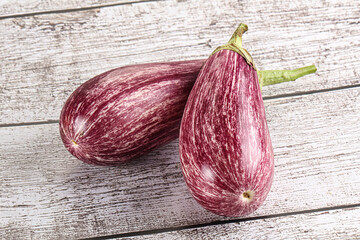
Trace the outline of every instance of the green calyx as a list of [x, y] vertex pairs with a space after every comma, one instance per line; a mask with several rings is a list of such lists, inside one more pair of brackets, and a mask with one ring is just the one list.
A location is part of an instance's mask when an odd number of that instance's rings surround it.
[[256, 70], [253, 60], [251, 56], [248, 52], [247, 50], [242, 47], [242, 35], [248, 30], [248, 26], [245, 24], [241, 23], [233, 34], [228, 43], [215, 49], [211, 55], [215, 54], [215, 53], [225, 49], [230, 50], [236, 52], [242, 56], [246, 61], [249, 65], [250, 65]]
[[241, 23], [233, 34], [228, 43], [215, 49], [211, 55], [215, 54], [215, 53], [225, 49], [233, 51], [241, 55], [245, 59], [247, 63], [251, 66], [257, 71], [260, 87], [265, 86], [276, 84], [284, 82], [293, 81], [303, 76], [313, 73], [317, 71], [315, 65], [312, 65], [292, 70], [257, 70], [254, 63], [253, 59], [246, 49], [242, 47], [242, 36], [248, 29], [248, 25]]

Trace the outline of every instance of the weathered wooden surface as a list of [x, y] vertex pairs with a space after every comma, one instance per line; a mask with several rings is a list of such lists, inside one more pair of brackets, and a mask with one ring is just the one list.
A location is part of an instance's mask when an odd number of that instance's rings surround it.
[[[134, 236], [140, 239], [214, 239], [214, 237], [226, 239], [275, 239], [279, 238], [316, 239], [359, 239], [360, 170], [360, 77], [358, 60], [360, 56], [360, 1], [303, 1], [258, 0], [252, 1], [224, 1], [168, 0], [164, 1], [120, 0], [46, 0], [25, 0], [12, 2], [0, 0], [0, 220], [0, 239], [72, 239], [77, 238]], [[139, 159], [118, 167], [101, 167], [84, 164], [70, 155], [63, 146], [59, 136], [57, 120], [63, 103], [73, 90], [86, 80], [109, 69], [128, 64], [206, 58], [215, 47], [227, 41], [239, 22], [248, 23], [249, 30], [244, 37], [244, 45], [253, 56], [259, 69], [295, 68], [315, 63], [319, 72], [293, 82], [263, 88], [265, 106], [275, 153], [275, 177], [272, 189], [263, 206], [250, 216], [234, 219], [220, 217], [203, 210], [191, 197], [184, 183], [179, 165], [177, 140]]]
[[41, 14], [62, 12], [67, 11], [82, 10], [91, 8], [108, 7], [125, 4], [135, 3], [142, 2], [148, 2], [152, 0], [84, 0], [64, 0], [60, 1], [48, 0], [32, 0], [10, 1], [4, 0], [0, 2], [0, 18], [4, 18], [19, 17], [26, 15], [37, 15]]
[[[40, 125], [0, 128], [0, 159], [2, 159], [0, 167], [1, 191], [0, 198], [2, 218], [0, 224], [1, 231], [16, 239], [26, 236], [37, 238], [61, 239], [90, 237], [207, 223], [226, 219], [205, 211], [189, 195], [182, 177], [178, 159], [177, 140], [143, 158], [118, 167], [101, 167], [84, 164], [67, 153], [60, 140], [57, 124], [44, 124]], [[264, 216], [329, 207], [334, 207], [360, 203], [360, 179], [358, 175], [360, 153], [359, 149], [360, 129], [354, 128], [360, 112], [360, 88], [355, 88], [265, 101], [266, 110], [275, 153], [275, 177], [271, 192], [263, 206], [251, 216]]]
[[212, 240], [216, 235], [216, 239], [242, 239], [246, 240], [251, 239], [336, 239], [360, 239], [360, 234], [358, 230], [360, 219], [360, 208], [343, 209], [328, 211], [322, 211], [311, 213], [278, 217], [249, 221], [205, 227], [179, 231], [173, 231], [165, 233], [146, 235], [127, 238], [129, 239], [150, 239], [165, 239], [169, 240], [182, 239], [195, 239]]
[[170, 1], [148, 2], [64, 13], [39, 15], [17, 18], [1, 19], [0, 29], [3, 39], [0, 43], [0, 64], [2, 85], [0, 89], [0, 124], [5, 124], [57, 120], [63, 103], [73, 90], [88, 79], [107, 70], [123, 65], [148, 62], [194, 59], [207, 57], [215, 47], [227, 41], [240, 21], [249, 24], [249, 31], [244, 37], [244, 45], [252, 54], [260, 69], [294, 68], [315, 63], [319, 70], [317, 74], [310, 77], [305, 77], [294, 83], [289, 83], [264, 88], [263, 93], [264, 97], [285, 94], [297, 94], [316, 90], [360, 85], [358, 63], [360, 56], [360, 1], [338, 1], [314, 2], [306, 1], [283, 3], [283, 1], [268, 1], [260, 0], [248, 2], [226, 1], [192, 1]]

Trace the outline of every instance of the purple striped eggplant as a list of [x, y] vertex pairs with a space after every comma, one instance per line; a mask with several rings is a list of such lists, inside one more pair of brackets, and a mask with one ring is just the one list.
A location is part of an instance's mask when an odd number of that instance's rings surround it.
[[204, 208], [216, 214], [233, 217], [246, 215], [256, 210], [264, 201], [270, 189], [274, 173], [274, 157], [272, 145], [266, 119], [264, 106], [261, 93], [261, 86], [280, 82], [293, 80], [299, 77], [316, 71], [315, 65], [291, 71], [256, 71], [251, 56], [242, 46], [241, 36], [247, 29], [246, 24], [241, 24], [227, 44], [217, 48], [205, 63], [198, 76], [189, 96], [181, 122], [179, 144], [180, 156], [183, 174], [191, 194]]
[[[198, 74], [205, 60], [188, 61], [165, 63], [154, 63], [122, 67], [102, 74], [91, 79], [76, 89], [66, 102], [62, 110], [60, 118], [60, 133], [64, 144], [68, 151], [81, 160], [88, 163], [100, 165], [114, 165], [122, 163], [142, 155], [157, 147], [162, 145], [178, 137], [181, 118], [186, 101]], [[282, 71], [258, 71], [259, 79], [263, 86], [293, 80], [292, 78], [285, 78]], [[302, 69], [297, 69], [288, 72], [298, 73]]]
[[190, 91], [203, 64], [204, 60], [163, 63], [156, 63], [128, 66], [112, 70], [95, 77], [86, 82], [73, 92], [66, 102], [62, 110], [60, 118], [60, 132], [63, 143], [69, 152], [82, 161], [93, 164], [102, 165], [115, 165], [144, 154], [156, 147], [164, 144], [178, 137], [181, 118]]

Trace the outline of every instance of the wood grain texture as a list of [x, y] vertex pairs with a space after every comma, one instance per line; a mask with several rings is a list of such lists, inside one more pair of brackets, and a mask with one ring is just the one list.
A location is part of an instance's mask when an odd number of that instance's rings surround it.
[[64, 0], [60, 1], [48, 0], [30, 0], [12, 1], [14, 2], [3, 0], [5, 1], [0, 1], [0, 18], [6, 18], [14, 16], [35, 14], [58, 11], [62, 11], [79, 9], [80, 10], [86, 8], [91, 8], [111, 6], [125, 4], [130, 3], [128, 4], [148, 1], [146, 0], [87, 0], [83, 1], [79, 0]]
[[226, 1], [189, 1], [167, 1], [140, 3], [58, 14], [48, 14], [18, 18], [1, 19], [0, 29], [3, 41], [0, 41], [0, 75], [2, 84], [0, 88], [0, 124], [42, 121], [58, 119], [61, 108], [67, 97], [82, 83], [94, 76], [115, 67], [138, 63], [206, 58], [215, 47], [227, 41], [240, 21], [249, 25], [249, 31], [244, 37], [244, 46], [253, 56], [258, 67], [264, 69], [296, 68], [314, 63], [319, 69], [317, 74], [300, 79], [296, 82], [263, 88], [263, 96], [273, 96], [347, 86], [360, 85], [359, 76], [358, 60], [360, 56], [360, 24], [358, 20], [360, 13], [360, 1], [322, 1], [318, 2], [300, 1], [290, 1], [286, 3], [282, 1], [258, 0], [250, 2]]
[[203, 240], [216, 238], [225, 240], [228, 239], [286, 239], [359, 239], [360, 235], [358, 228], [360, 220], [360, 208], [354, 208], [350, 209], [345, 209], [329, 211], [324, 211], [299, 215], [287, 216], [265, 219], [220, 225], [192, 229], [158, 234], [147, 235], [127, 238], [132, 240], [149, 239], [165, 239], [169, 240], [182, 239], [203, 239]]
[[[1, 213], [0, 234], [8, 239], [30, 238], [35, 239], [62, 239], [90, 237], [196, 224], [207, 223], [212, 221], [226, 219], [212, 214], [201, 208], [191, 197], [187, 190], [180, 170], [177, 140], [142, 158], [119, 167], [101, 167], [84, 164], [67, 153], [61, 142], [57, 124], [43, 124], [41, 125], [0, 128], [0, 209]], [[275, 172], [274, 183], [266, 201], [252, 216], [260, 216], [336, 206], [360, 203], [359, 150], [360, 130], [356, 127], [360, 113], [360, 88], [348, 89], [265, 101], [268, 123], [274, 147], [275, 159]], [[346, 224], [347, 228], [352, 229], [350, 224]]]

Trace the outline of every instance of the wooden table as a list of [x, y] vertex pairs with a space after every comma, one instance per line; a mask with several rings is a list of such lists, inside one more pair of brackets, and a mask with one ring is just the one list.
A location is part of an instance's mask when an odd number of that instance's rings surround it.
[[[65, 239], [94, 238], [109, 239], [125, 237], [129, 239], [360, 239], [360, 2], [351, 0], [305, 1], [256, 0], [252, 1], [138, 0], [23, 0], [0, 2], [0, 185], [0, 239]], [[240, 22], [246, 23], [250, 29], [244, 36], [244, 46], [252, 55], [259, 69], [290, 69], [312, 64], [317, 66], [318, 72], [293, 82], [263, 88], [263, 96], [275, 154], [275, 176], [272, 188], [265, 203], [252, 215], [241, 218], [225, 218], [207, 212], [190, 196], [182, 176], [179, 161], [177, 140], [127, 164], [116, 167], [93, 166], [81, 162], [67, 152], [59, 137], [58, 118], [64, 101], [82, 83], [94, 76], [112, 68], [132, 64], [205, 58], [218, 46], [226, 42]]]

